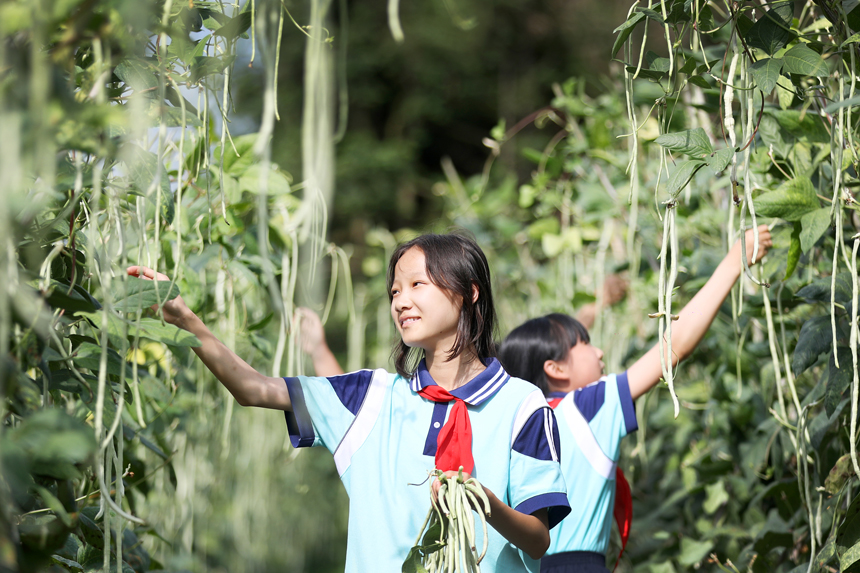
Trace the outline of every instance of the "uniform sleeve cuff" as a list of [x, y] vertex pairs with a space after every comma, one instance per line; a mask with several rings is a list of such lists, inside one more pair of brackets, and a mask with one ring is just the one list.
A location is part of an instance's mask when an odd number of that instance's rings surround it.
[[314, 445], [316, 437], [310, 415], [308, 411], [300, 381], [298, 378], [290, 377], [284, 379], [288, 390], [291, 404], [291, 410], [284, 411], [291, 444], [295, 447], [310, 447]]
[[636, 416], [635, 406], [629, 386], [627, 371], [617, 376], [617, 383], [621, 407], [626, 429], [628, 435], [637, 430], [638, 430], [638, 422]]
[[548, 509], [548, 514], [549, 528], [551, 529], [563, 520], [571, 511], [567, 495], [565, 493], [555, 492], [538, 495], [528, 499], [518, 505], [515, 509], [519, 512], [525, 514], [531, 514], [540, 509], [544, 508]]

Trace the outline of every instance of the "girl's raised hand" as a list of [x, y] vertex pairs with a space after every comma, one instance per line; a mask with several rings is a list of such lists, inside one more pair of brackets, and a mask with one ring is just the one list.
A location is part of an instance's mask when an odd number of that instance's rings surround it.
[[[759, 225], [757, 230], [759, 239], [759, 248], [755, 261], [753, 257], [754, 241], [756, 229], [747, 229], [745, 236], [747, 263], [749, 265], [753, 265], [759, 262], [766, 254], [772, 246], [772, 237], [767, 225]], [[735, 244], [734, 248], [739, 255], [741, 247], [741, 242], [739, 239]]]
[[[162, 307], [162, 313], [164, 320], [170, 324], [180, 326], [180, 322], [191, 312], [180, 296], [178, 296], [173, 299], [165, 302]], [[169, 281], [170, 277], [144, 266], [131, 266], [127, 268], [127, 274], [145, 280]], [[153, 305], [151, 309], [157, 312], [159, 306]]]

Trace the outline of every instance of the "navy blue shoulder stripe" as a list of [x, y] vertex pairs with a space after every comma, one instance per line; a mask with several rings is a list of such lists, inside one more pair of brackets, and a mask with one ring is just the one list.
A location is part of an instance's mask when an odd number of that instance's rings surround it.
[[560, 461], [560, 439], [557, 425], [553, 411], [548, 407], [539, 409], [532, 414], [521, 429], [513, 444], [513, 450], [535, 459], [549, 461], [555, 460]]
[[605, 392], [606, 382], [602, 380], [598, 382], [582, 388], [575, 391], [574, 400], [577, 407], [588, 422], [592, 420], [603, 405], [605, 401]]
[[327, 378], [333, 389], [343, 405], [354, 415], [357, 415], [366, 395], [372, 379], [374, 370], [362, 370], [336, 376], [332, 376]]

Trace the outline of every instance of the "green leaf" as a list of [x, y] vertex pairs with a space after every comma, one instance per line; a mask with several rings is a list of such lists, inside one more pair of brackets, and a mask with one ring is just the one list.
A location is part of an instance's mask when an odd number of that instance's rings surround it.
[[771, 56], [778, 50], [787, 45], [793, 35], [790, 29], [793, 13], [793, 1], [788, 1], [776, 4], [760, 18], [745, 35], [747, 44], [763, 50]]
[[790, 79], [782, 75], [780, 75], [777, 81], [777, 92], [776, 90], [779, 105], [781, 110], [787, 110], [791, 105], [794, 99], [795, 93], [795, 89], [793, 84]]
[[806, 143], [821, 143], [830, 145], [830, 135], [825, 126], [824, 119], [813, 113], [804, 113], [800, 111], [792, 110], [771, 110], [766, 111], [777, 120], [782, 128], [787, 134], [796, 140]]
[[696, 158], [701, 158], [715, 152], [705, 132], [701, 127], [689, 130], [665, 134], [658, 137], [655, 141], [663, 147], [679, 153], [686, 154]]
[[173, 299], [180, 295], [179, 287], [174, 283], [162, 280], [156, 281], [142, 279], [134, 277], [129, 277], [124, 281], [118, 281], [112, 284], [112, 291], [114, 298], [114, 308], [122, 312], [130, 313], [148, 309], [152, 306], [158, 304], [159, 300], [163, 302]]
[[818, 77], [827, 76], [829, 72], [827, 65], [818, 53], [817, 53], [804, 44], [797, 44], [786, 52], [783, 56], [784, 64], [784, 68], [787, 72], [807, 76], [813, 76]]
[[[198, 347], [202, 344], [194, 334], [170, 324], [163, 323], [159, 320], [148, 318], [142, 318], [140, 322], [139, 337], [164, 343], [170, 346], [179, 347]], [[136, 331], [133, 320], [129, 330], [129, 336], [134, 336]]]
[[[798, 291], [795, 296], [805, 299], [808, 302], [823, 302], [830, 303], [831, 293], [831, 283], [832, 277], [824, 277], [813, 282], [805, 286]], [[835, 278], [836, 286], [835, 301], [843, 304], [849, 302], [852, 297], [852, 281], [850, 272], [844, 272], [838, 274]]]
[[648, 18], [653, 20], [663, 25], [665, 22], [661, 14], [653, 10], [646, 8], [640, 7], [636, 7], [634, 12], [640, 13], [644, 15]]
[[690, 75], [694, 74], [697, 66], [696, 60], [692, 57], [687, 57], [684, 64], [678, 71], [685, 74]]
[[787, 256], [786, 272], [783, 280], [787, 280], [794, 272], [800, 259], [801, 251], [801, 243], [800, 236], [802, 228], [800, 222], [795, 222], [791, 236], [791, 241], [788, 249]]
[[802, 231], [800, 235], [801, 246], [802, 252], [808, 252], [830, 227], [831, 221], [830, 207], [825, 207], [808, 213], [802, 216], [800, 221], [802, 226]]
[[854, 471], [850, 452], [839, 458], [836, 463], [830, 471], [825, 481], [824, 489], [831, 495], [837, 495], [841, 490], [845, 483], [854, 476]]
[[759, 127], [758, 133], [761, 138], [763, 143], [770, 148], [772, 147], [774, 152], [780, 157], [785, 158], [792, 148], [783, 138], [781, 127], [778, 121], [771, 116], [766, 114], [762, 118]]
[[808, 178], [799, 177], [784, 182], [777, 190], [765, 193], [755, 198], [754, 203], [757, 214], [767, 217], [778, 217], [792, 222], [800, 220], [803, 215], [819, 208], [819, 203], [814, 186]]
[[839, 101], [834, 102], [829, 105], [824, 109], [825, 113], [832, 114], [842, 108], [847, 107], [851, 107], [860, 106], [860, 96], [855, 96], [855, 97]]
[[687, 537], [681, 538], [681, 552], [678, 558], [679, 563], [685, 567], [692, 567], [701, 562], [706, 556], [710, 554], [714, 546], [714, 542], [709, 540], [703, 541], [698, 541]]
[[844, 48], [847, 45], [860, 42], [860, 32], [854, 34], [848, 38], [840, 44], [840, 49]]
[[687, 81], [692, 84], [697, 86], [703, 89], [709, 89], [711, 86], [705, 77], [701, 75], [697, 75], [689, 77]]
[[645, 60], [648, 69], [652, 71], [669, 73], [670, 69], [671, 61], [668, 57], [661, 57], [652, 51], [648, 51], [645, 55]]
[[46, 299], [49, 305], [55, 308], [59, 308], [64, 310], [70, 315], [80, 311], [89, 312], [94, 312], [102, 307], [82, 286], [76, 284], [70, 289], [68, 284], [52, 280]]
[[779, 78], [783, 65], [783, 60], [778, 58], [766, 58], [755, 62], [749, 69], [756, 86], [766, 95], [770, 94], [776, 85]]
[[828, 351], [832, 348], [832, 337], [830, 315], [813, 317], [805, 321], [800, 330], [792, 361], [792, 370], [795, 376], [798, 376], [815, 363], [821, 353]]
[[793, 535], [785, 522], [780, 517], [778, 511], [774, 509], [769, 513], [768, 518], [764, 526], [757, 536], [753, 546], [755, 551], [761, 554], [765, 554], [777, 547], [791, 547], [793, 543]]
[[66, 527], [71, 528], [73, 527], [72, 519], [59, 499], [55, 496], [47, 489], [39, 485], [34, 485], [33, 487], [43, 501], [46, 507], [55, 513], [60, 519]]
[[673, 173], [670, 177], [667, 183], [666, 190], [670, 196], [675, 197], [685, 188], [697, 171], [705, 165], [705, 162], [699, 159], [691, 159], [680, 165]]
[[8, 439], [27, 453], [32, 473], [52, 477], [56, 479], [76, 479], [81, 475], [78, 468], [88, 462], [96, 450], [96, 444], [92, 429], [88, 426], [57, 408], [38, 411], [22, 422], [20, 426], [8, 432]]
[[[153, 69], [148, 62], [138, 59], [130, 57], [126, 57], [114, 68], [114, 73], [125, 83], [136, 91], [149, 90], [158, 86], [159, 82]], [[148, 97], [155, 97], [156, 92], [154, 90], [146, 92]]]
[[711, 515], [716, 512], [719, 508], [729, 500], [729, 496], [723, 481], [719, 481], [713, 484], [705, 486], [706, 493], [707, 497], [702, 507], [707, 515]]
[[616, 28], [613, 32], [619, 33], [613, 45], [611, 56], [614, 58], [618, 51], [619, 51], [635, 28], [646, 16], [640, 12], [636, 12], [625, 22]]
[[[90, 343], [82, 343], [74, 353], [72, 359], [74, 364], [82, 368], [88, 369], [94, 373], [99, 373], [102, 353], [102, 348]], [[122, 377], [124, 372], [126, 377], [132, 377], [131, 367], [123, 360], [117, 352], [111, 348], [107, 348], [106, 367], [106, 372], [111, 375]], [[99, 317], [102, 315], [93, 315]]]
[[67, 570], [73, 573], [83, 573], [83, 567], [77, 562], [73, 560], [62, 557], [58, 555], [52, 555], [51, 557], [53, 564], [59, 565], [63, 567]]
[[[172, 223], [174, 215], [174, 198], [170, 183], [167, 169], [155, 154], [132, 143], [126, 143], [121, 149], [120, 154], [127, 168], [131, 180], [140, 193], [156, 206], [160, 195], [161, 216], [166, 224]], [[157, 195], [151, 191], [158, 191], [159, 195]]]
[[[828, 361], [828, 376], [826, 384], [825, 399], [825, 410], [828, 416], [832, 416], [841, 400], [843, 395], [853, 380], [853, 364], [851, 352], [849, 347], [841, 346], [837, 346], [835, 352], [831, 349]], [[832, 332], [822, 333], [822, 335], [832, 339]], [[836, 357], [840, 363], [838, 369], [836, 366]]]
[[732, 148], [724, 148], [713, 153], [710, 157], [706, 157], [706, 164], [716, 173], [723, 171], [730, 164], [736, 150]]
[[222, 36], [228, 41], [234, 40], [249, 29], [251, 25], [252, 16], [252, 12], [249, 11], [241, 13], [228, 21], [217, 29], [213, 31], [213, 36]]
[[423, 566], [420, 552], [417, 547], [412, 547], [409, 552], [401, 568], [401, 573], [427, 573], [427, 569]]
[[224, 55], [219, 57], [205, 56], [194, 57], [191, 64], [189, 82], [193, 84], [198, 82], [202, 79], [207, 76], [220, 74], [235, 61], [236, 55]]
[[846, 571], [860, 559], [860, 496], [855, 496], [847, 510], [845, 517], [843, 521], [838, 528], [835, 539], [836, 549], [836, 554], [838, 558], [840, 567], [840, 571]]

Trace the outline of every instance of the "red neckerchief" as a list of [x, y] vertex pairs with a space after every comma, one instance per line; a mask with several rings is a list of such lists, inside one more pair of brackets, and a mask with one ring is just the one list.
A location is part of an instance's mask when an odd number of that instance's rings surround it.
[[438, 434], [435, 461], [436, 469], [443, 471], [458, 471], [462, 465], [464, 473], [472, 474], [474, 468], [474, 461], [472, 453], [472, 432], [470, 420], [466, 403], [461, 399], [457, 398], [444, 389], [437, 385], [428, 385], [418, 391], [419, 395], [434, 402], [455, 402], [447, 421]]
[[[632, 521], [632, 496], [630, 486], [621, 468], [616, 466], [616, 495], [613, 510], [613, 515], [617, 524], [621, 538], [621, 548], [613, 573], [617, 566], [628, 542]], [[551, 408], [555, 409], [564, 398], [552, 398], [547, 401]]]

